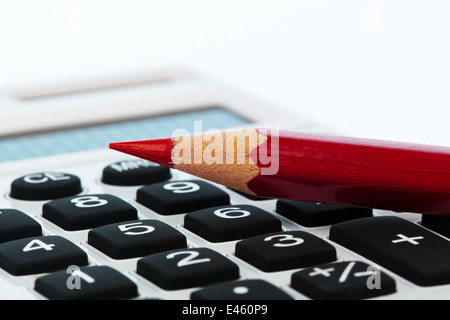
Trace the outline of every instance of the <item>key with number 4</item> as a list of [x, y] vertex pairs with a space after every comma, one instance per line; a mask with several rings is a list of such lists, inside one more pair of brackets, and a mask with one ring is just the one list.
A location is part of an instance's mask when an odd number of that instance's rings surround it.
[[182, 289], [213, 284], [219, 282], [231, 280], [235, 280], [239, 278], [239, 269], [236, 264], [221, 254], [208, 248], [191, 248], [168, 251], [155, 254], [140, 259], [137, 264], [137, 273], [151, 281], [162, 288], [168, 290]]
[[14, 275], [24, 275], [50, 272], [66, 268], [70, 265], [75, 265], [82, 266], [88, 264], [88, 259], [86, 253], [80, 248], [68, 240], [59, 236], [40, 236], [40, 237], [20, 239], [0, 244], [0, 267]]

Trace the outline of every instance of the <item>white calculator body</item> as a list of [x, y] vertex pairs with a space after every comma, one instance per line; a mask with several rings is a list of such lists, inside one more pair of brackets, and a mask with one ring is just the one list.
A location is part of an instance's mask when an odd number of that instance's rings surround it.
[[[149, 72], [140, 74], [75, 81], [66, 83], [42, 84], [21, 88], [8, 88], [1, 93], [0, 100], [1, 121], [0, 130], [0, 209], [14, 208], [24, 212], [41, 224], [44, 235], [59, 235], [71, 241], [87, 253], [90, 265], [109, 265], [116, 269], [138, 285], [139, 295], [135, 298], [188, 299], [194, 289], [174, 290], [170, 291], [159, 288], [136, 273], [136, 262], [139, 258], [116, 260], [108, 257], [89, 245], [86, 241], [89, 230], [68, 231], [42, 217], [42, 206], [48, 201], [31, 201], [15, 199], [10, 194], [10, 186], [15, 179], [29, 175], [30, 180], [50, 179], [55, 176], [32, 176], [38, 173], [70, 173], [80, 178], [82, 185], [81, 194], [113, 194], [122, 198], [137, 208], [140, 219], [157, 218], [179, 230], [187, 236], [190, 247], [210, 247], [239, 264], [242, 279], [261, 278], [271, 281], [295, 299], [309, 299], [304, 295], [290, 287], [291, 271], [265, 273], [257, 270], [233, 256], [235, 242], [210, 243], [183, 228], [183, 215], [160, 216], [136, 202], [136, 191], [140, 186], [113, 186], [101, 182], [102, 170], [112, 163], [133, 158], [109, 149], [108, 144], [113, 142], [148, 139], [170, 136], [174, 130], [182, 128], [194, 132], [200, 124], [202, 130], [241, 127], [268, 127], [317, 132], [326, 132], [330, 130], [281, 108], [269, 105], [215, 80], [184, 70], [175, 69]], [[34, 290], [34, 282], [44, 274], [15, 276], [0, 268], [0, 299], [46, 299], [43, 295]], [[396, 281], [398, 292], [381, 298], [393, 299], [414, 298], [449, 298], [450, 286], [441, 286], [423, 289], [385, 269]], [[241, 203], [251, 204], [272, 212], [276, 200], [254, 201], [218, 185], [230, 195], [232, 204]], [[281, 217], [284, 230], [302, 229], [323, 238], [327, 237], [329, 227], [306, 228]], [[365, 259], [337, 245], [338, 260]], [[173, 172], [171, 180], [193, 178], [179, 172]], [[405, 214], [406, 219], [413, 221], [418, 220], [418, 214]], [[28, 248], [46, 249], [32, 244]]]

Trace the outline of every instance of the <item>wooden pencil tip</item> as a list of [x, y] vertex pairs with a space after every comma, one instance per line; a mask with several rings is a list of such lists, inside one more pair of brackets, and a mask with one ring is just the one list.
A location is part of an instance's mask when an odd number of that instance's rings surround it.
[[171, 138], [164, 138], [160, 139], [123, 142], [109, 143], [109, 148], [118, 151], [141, 158], [166, 166], [172, 166], [172, 152], [173, 144]]

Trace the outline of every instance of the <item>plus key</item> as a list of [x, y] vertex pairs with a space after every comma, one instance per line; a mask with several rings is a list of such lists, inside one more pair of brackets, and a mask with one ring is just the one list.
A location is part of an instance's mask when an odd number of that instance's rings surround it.
[[335, 242], [367, 258], [418, 285], [423, 286], [450, 284], [450, 242], [418, 225], [398, 217], [380, 217], [364, 218], [345, 222], [332, 226], [330, 230], [330, 240]]

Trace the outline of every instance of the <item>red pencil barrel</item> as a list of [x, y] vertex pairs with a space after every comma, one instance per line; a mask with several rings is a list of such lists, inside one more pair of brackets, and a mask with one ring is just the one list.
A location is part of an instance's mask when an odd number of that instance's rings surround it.
[[[274, 150], [271, 145], [275, 139], [270, 135], [265, 143], [251, 153], [251, 157], [261, 163], [260, 155], [266, 155], [277, 151], [278, 158], [278, 171], [274, 174], [260, 174], [248, 183], [249, 189], [261, 196], [318, 202], [324, 203], [359, 206], [406, 212], [414, 212], [441, 215], [450, 215], [450, 148], [404, 143], [330, 136], [326, 135], [285, 132], [281, 131], [278, 137], [278, 146]], [[270, 158], [275, 159], [275, 155], [271, 154]]]

